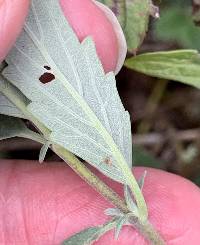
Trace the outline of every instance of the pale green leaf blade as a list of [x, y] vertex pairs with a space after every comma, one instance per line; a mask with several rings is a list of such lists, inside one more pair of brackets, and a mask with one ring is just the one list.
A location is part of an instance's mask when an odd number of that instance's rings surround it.
[[101, 229], [102, 228], [96, 227], [91, 227], [77, 234], [76, 234], [68, 239], [61, 244], [64, 245], [78, 245], [76, 244], [83, 245], [90, 245], [94, 242], [98, 240], [102, 234]]
[[116, 15], [122, 27], [125, 34], [129, 51], [134, 52], [136, 51], [143, 41], [148, 27], [149, 19], [150, 14], [153, 7], [152, 2], [149, 0], [132, 0], [134, 1], [126, 0], [99, 0], [99, 2], [100, 2], [107, 5]]
[[[49, 139], [50, 141], [61, 145], [93, 165], [109, 177], [113, 179], [124, 183], [125, 179], [124, 172], [128, 164], [130, 172], [132, 160], [131, 126], [128, 112], [125, 111], [118, 94], [116, 87], [116, 82], [113, 73], [105, 74], [102, 66], [97, 56], [93, 41], [89, 38], [85, 39], [81, 45], [61, 11], [58, 1], [54, 0], [48, 1], [33, 0], [30, 13], [23, 32], [7, 59], [8, 66], [3, 73], [31, 102], [28, 107], [29, 111], [52, 132]], [[41, 76], [48, 72], [56, 78], [51, 82], [43, 85], [40, 81]]]
[[[0, 114], [16, 117], [21, 118], [25, 118], [25, 115], [10, 101], [1, 93], [1, 91], [5, 90], [6, 88], [3, 82], [1, 77], [0, 76]], [[3, 68], [5, 67], [4, 65]]]
[[120, 233], [123, 227], [127, 222], [127, 217], [125, 216], [123, 217], [121, 217], [117, 223], [115, 230], [115, 240], [118, 240]]
[[28, 130], [26, 126], [21, 119], [16, 118], [3, 115], [0, 114], [0, 140], [6, 139], [14, 137], [19, 137], [27, 133], [27, 129]]
[[147, 172], [146, 169], [138, 181], [138, 184], [141, 190], [143, 189], [145, 181], [147, 174]]
[[129, 210], [134, 214], [137, 216], [138, 210], [137, 206], [133, 198], [130, 188], [126, 185], [124, 187], [124, 194], [126, 202], [127, 205]]
[[0, 114], [16, 117], [21, 118], [25, 118], [25, 115], [12, 103], [2, 94], [0, 92]]
[[139, 55], [133, 58], [128, 59], [125, 64], [127, 67], [151, 76], [177, 81], [200, 88], [200, 56], [197, 50], [178, 50], [176, 51], [169, 51], [149, 53]]
[[125, 215], [118, 209], [116, 208], [109, 208], [105, 210], [104, 213], [105, 215], [115, 217], [120, 217]]
[[51, 144], [48, 140], [42, 147], [40, 151], [39, 158], [39, 163], [43, 163], [45, 159], [47, 152]]
[[[23, 112], [18, 109], [15, 105], [16, 103], [21, 105], [22, 106], [26, 107], [27, 103], [28, 105], [28, 101], [27, 99], [16, 87], [12, 85], [7, 81], [0, 75], [0, 114], [26, 119], [26, 117]], [[13, 101], [13, 103], [4, 95], [11, 92], [7, 92], [9, 91], [13, 91], [10, 93], [14, 94], [16, 99], [15, 104]]]
[[104, 225], [93, 227], [86, 229], [72, 236], [63, 242], [62, 245], [89, 245], [94, 244], [92, 243], [98, 240], [98, 239], [108, 231], [115, 227], [116, 223], [116, 220], [115, 219], [109, 222]]

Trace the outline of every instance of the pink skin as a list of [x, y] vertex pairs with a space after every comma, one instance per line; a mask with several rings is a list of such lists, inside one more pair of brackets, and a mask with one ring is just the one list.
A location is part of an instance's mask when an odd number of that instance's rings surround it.
[[27, 13], [29, 4], [27, 0], [0, 0], [0, 61], [5, 58], [6, 55], [9, 50], [14, 43], [17, 36], [19, 34], [23, 24], [25, 18]]
[[[1, 160], [0, 166], [0, 244], [28, 244], [47, 245], [51, 244], [56, 245], [61, 243], [64, 239], [81, 230], [88, 227], [104, 223], [108, 218], [103, 214], [104, 210], [112, 206], [83, 181], [69, 168], [63, 163], [51, 163], [39, 165], [37, 162], [19, 161], [5, 161]], [[200, 229], [200, 193], [198, 188], [190, 182], [180, 177], [162, 171], [151, 169], [147, 169], [148, 173], [145, 183], [144, 190], [144, 194], [148, 204], [150, 220], [166, 240], [168, 245], [198, 245], [200, 240], [199, 227]], [[133, 228], [125, 227], [122, 232], [118, 241], [114, 241], [113, 236], [113, 232], [109, 232], [96, 243], [96, 245], [147, 245], [148, 243]], [[112, 186], [120, 193], [122, 193], [121, 186], [108, 180], [108, 183]], [[138, 178], [143, 172], [144, 168], [137, 168], [134, 173]]]
[[[59, 244], [67, 237], [87, 227], [104, 223], [108, 219], [103, 213], [106, 208], [111, 207], [111, 205], [85, 183], [64, 164], [58, 163], [51, 163], [40, 165], [36, 162], [20, 161], [10, 161], [0, 160], [0, 244], [4, 245], [17, 244], [15, 245], [28, 244], [47, 245], [52, 244], [54, 245]], [[166, 240], [168, 245], [198, 245], [200, 240], [200, 192], [198, 188], [190, 182], [177, 176], [161, 171], [151, 169], [147, 169], [148, 173], [144, 188], [144, 194], [148, 204], [150, 220]], [[74, 28], [83, 39], [83, 33], [88, 34], [89, 30], [95, 29], [90, 26], [92, 22], [96, 22], [100, 28], [95, 33], [94, 38], [99, 46], [98, 52], [104, 63], [104, 68], [110, 70], [116, 63], [117, 57], [116, 40], [111, 30], [110, 24], [102, 12], [88, 0], [70, 0], [65, 1], [66, 7], [65, 12], [71, 19]], [[0, 0], [0, 21], [4, 28], [0, 29], [0, 49], [1, 59], [3, 59], [20, 30], [27, 11], [28, 1], [22, 0], [4, 1]], [[94, 244], [98, 245], [133, 245], [131, 244], [145, 245], [149, 244], [135, 231], [129, 227], [125, 227], [122, 232], [118, 241], [113, 241], [113, 232], [110, 232]], [[109, 180], [108, 181], [115, 189], [121, 193], [121, 186]], [[144, 170], [141, 168], [136, 168], [135, 172], [136, 176], [141, 176]], [[87, 15], [84, 12], [89, 12], [90, 19]], [[81, 6], [81, 1], [84, 2]]]
[[113, 71], [115, 70], [117, 64], [118, 50], [118, 45], [117, 38], [111, 23], [105, 16], [105, 14], [90, 0], [60, 0], [61, 5], [63, 9], [65, 15], [75, 31], [79, 37], [81, 42], [86, 36], [91, 36], [95, 42], [97, 51], [106, 72]]

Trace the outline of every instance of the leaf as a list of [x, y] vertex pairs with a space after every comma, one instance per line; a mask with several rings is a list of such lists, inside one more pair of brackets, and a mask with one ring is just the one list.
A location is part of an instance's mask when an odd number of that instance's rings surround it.
[[116, 221], [114, 220], [112, 221], [105, 224], [105, 225], [94, 227], [89, 228], [84, 230], [79, 233], [74, 235], [62, 243], [62, 245], [89, 245], [96, 241], [103, 235], [108, 231], [116, 226]]
[[98, 240], [101, 236], [102, 235], [101, 228], [97, 227], [91, 227], [93, 228], [89, 228], [73, 236], [65, 241], [64, 241], [62, 245], [78, 245], [76, 244], [83, 245], [89, 245]]
[[25, 118], [25, 115], [12, 103], [1, 93], [0, 94], [0, 114], [2, 114], [15, 117], [21, 118]]
[[0, 140], [2, 140], [15, 137], [20, 137], [30, 139], [43, 144], [46, 144], [46, 140], [39, 134], [27, 128], [25, 124], [21, 119], [0, 114]]
[[124, 187], [124, 192], [126, 203], [128, 207], [128, 208], [131, 212], [137, 216], [138, 210], [137, 206], [133, 198], [130, 188], [126, 185]]
[[[7, 59], [8, 67], [4, 70], [3, 75], [17, 87], [31, 102], [26, 109], [31, 113], [52, 132], [48, 140], [64, 147], [88, 162], [97, 168], [106, 175], [115, 180], [123, 183], [132, 181], [131, 167], [132, 159], [131, 127], [129, 115], [125, 110], [122, 104], [116, 88], [116, 81], [113, 73], [104, 74], [103, 68], [96, 53], [95, 46], [91, 38], [86, 38], [81, 44], [66, 20], [59, 5], [58, 1], [54, 0], [49, 1], [33, 0], [29, 16], [27, 20], [22, 34]], [[45, 76], [50, 77], [52, 81], [44, 84], [40, 81], [46, 81]], [[126, 178], [128, 174], [128, 181]]]
[[39, 158], [39, 163], [43, 163], [45, 159], [47, 152], [51, 144], [48, 140], [42, 147], [40, 151]]
[[141, 147], [134, 145], [133, 148], [133, 165], [135, 166], [139, 166], [148, 167], [157, 168], [161, 169], [162, 167], [162, 163], [158, 160], [150, 153]]
[[116, 217], [114, 216], [120, 217], [125, 215], [117, 208], [109, 208], [105, 210], [104, 213], [104, 214], [108, 216], [111, 216]]
[[155, 6], [153, 6], [151, 1], [149, 0], [136, 0], [132, 1], [128, 0], [99, 0], [99, 3], [100, 2], [107, 5], [116, 15], [124, 31], [126, 38], [129, 51], [134, 52], [136, 51], [143, 41], [146, 34], [147, 29], [149, 21], [149, 17], [153, 10], [154, 13], [157, 17], [157, 12], [155, 12]]
[[124, 225], [127, 223], [128, 219], [125, 215], [124, 217], [120, 218], [118, 222], [117, 223], [115, 230], [115, 240], [118, 240], [120, 233]]
[[23, 135], [27, 134], [28, 130], [26, 126], [23, 122], [23, 121], [17, 118], [7, 116], [3, 115], [0, 115], [0, 140], [6, 139], [14, 137], [20, 137]]
[[6, 66], [6, 63], [4, 61], [0, 63], [0, 74]]
[[143, 174], [139, 180], [138, 179], [138, 184], [141, 190], [143, 189], [145, 181], [145, 179], [147, 175], [147, 171], [145, 170]]
[[[183, 5], [183, 1], [182, 0], [180, 1], [173, 1], [173, 3], [171, 7], [164, 8], [161, 12], [161, 17], [158, 22], [157, 20], [155, 23], [155, 35], [157, 39], [162, 40], [166, 42], [173, 42], [177, 43], [183, 47], [183, 48], [192, 49], [200, 49], [200, 41], [199, 43], [200, 36], [200, 32], [199, 27], [195, 26], [191, 17], [191, 10], [187, 3], [187, 6]], [[182, 6], [180, 9], [180, 5]]]
[[[28, 103], [28, 101], [22, 93], [15, 87], [14, 87], [9, 83], [6, 80], [6, 83], [4, 79], [0, 74], [0, 114], [2, 114], [10, 116], [17, 117], [21, 118], [26, 119], [26, 116], [10, 101], [7, 97], [3, 95], [3, 91], [4, 92], [8, 90], [12, 91], [12, 94], [15, 94], [15, 96], [17, 99], [17, 103], [21, 105], [26, 106]], [[5, 67], [4, 64], [3, 67]]]
[[125, 63], [126, 67], [151, 76], [177, 81], [200, 88], [200, 56], [197, 50], [178, 50], [176, 51], [169, 51], [149, 53], [139, 55], [133, 58], [128, 59]]

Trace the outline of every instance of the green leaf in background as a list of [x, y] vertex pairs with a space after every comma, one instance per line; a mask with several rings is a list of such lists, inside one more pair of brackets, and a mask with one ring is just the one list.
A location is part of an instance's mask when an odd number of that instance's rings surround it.
[[147, 151], [141, 147], [133, 145], [133, 166], [137, 166], [150, 167], [155, 168], [162, 169], [162, 164], [151, 154]]
[[200, 89], [200, 54], [195, 50], [178, 50], [176, 51], [170, 51], [158, 52], [148, 53], [136, 56], [129, 59], [125, 62], [126, 67], [151, 76], [177, 81], [193, 86]]
[[116, 15], [122, 27], [126, 37], [129, 52], [136, 52], [138, 48], [141, 44], [143, 41], [146, 34], [147, 29], [149, 21], [149, 17], [152, 12], [152, 11], [156, 10], [153, 8], [155, 8], [150, 0], [97, 0], [100, 2], [108, 6]]
[[181, 6], [183, 1], [181, 0], [178, 5], [173, 4], [169, 7], [164, 8], [161, 12], [161, 18], [157, 21], [155, 23], [155, 34], [158, 39], [169, 42], [175, 42], [182, 46], [183, 48], [196, 49], [200, 50], [200, 28], [196, 26], [195, 25], [192, 19], [191, 13], [191, 9], [189, 5], [180, 7]]

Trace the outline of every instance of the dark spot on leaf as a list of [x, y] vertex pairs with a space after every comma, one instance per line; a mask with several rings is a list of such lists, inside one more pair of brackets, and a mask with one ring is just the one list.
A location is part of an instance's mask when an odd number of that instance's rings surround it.
[[45, 84], [50, 82], [54, 80], [55, 78], [55, 76], [51, 73], [46, 72], [42, 75], [41, 76], [39, 79], [41, 83]]
[[51, 67], [45, 65], [44, 68], [47, 70], [51, 70]]
[[106, 157], [104, 160], [104, 163], [111, 166], [112, 165], [112, 161], [110, 157]]

